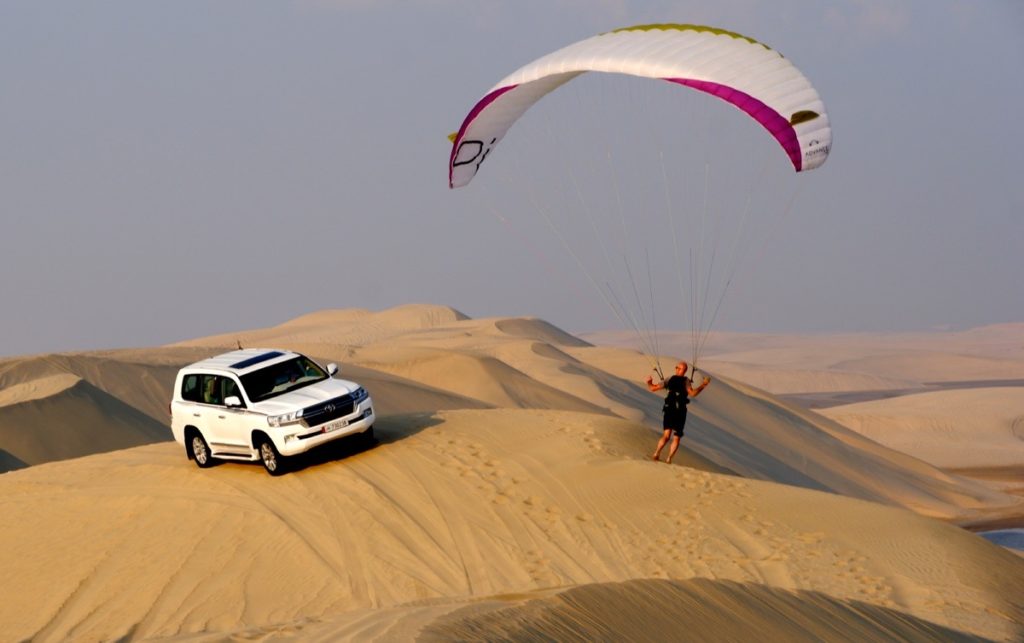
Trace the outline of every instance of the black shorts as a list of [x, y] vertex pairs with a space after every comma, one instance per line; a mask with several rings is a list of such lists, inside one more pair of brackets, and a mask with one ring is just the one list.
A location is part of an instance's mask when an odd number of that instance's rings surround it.
[[684, 427], [687, 416], [687, 412], [685, 408], [679, 411], [665, 412], [664, 415], [663, 426], [665, 430], [672, 430], [677, 437], [682, 437], [684, 434]]

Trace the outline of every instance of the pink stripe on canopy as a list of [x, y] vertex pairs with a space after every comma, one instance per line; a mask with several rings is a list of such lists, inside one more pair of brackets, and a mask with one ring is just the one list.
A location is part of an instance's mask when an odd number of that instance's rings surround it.
[[796, 171], [802, 171], [802, 160], [799, 144], [795, 130], [786, 118], [759, 100], [743, 92], [721, 84], [707, 81], [681, 78], [664, 78], [664, 80], [693, 88], [718, 97], [734, 105], [745, 112], [757, 121], [775, 137], [788, 155]]
[[471, 123], [477, 118], [479, 114], [498, 98], [510, 90], [514, 89], [519, 85], [511, 85], [496, 89], [485, 96], [476, 104], [466, 117], [453, 143], [450, 156], [449, 173], [449, 181], [450, 189], [452, 186], [452, 177], [456, 156], [466, 131]]

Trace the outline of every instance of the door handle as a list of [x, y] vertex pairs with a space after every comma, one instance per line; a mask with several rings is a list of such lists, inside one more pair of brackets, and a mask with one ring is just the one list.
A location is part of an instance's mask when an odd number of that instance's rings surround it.
[[199, 413], [193, 413], [193, 417], [201, 417], [201, 414]]
[[221, 419], [225, 419], [226, 416], [224, 415], [218, 415], [218, 418]]

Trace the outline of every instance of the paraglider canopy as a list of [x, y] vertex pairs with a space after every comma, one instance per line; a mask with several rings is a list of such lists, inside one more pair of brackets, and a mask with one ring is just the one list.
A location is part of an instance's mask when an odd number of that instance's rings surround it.
[[473, 179], [485, 159], [515, 122], [541, 98], [581, 74], [588, 72], [617, 73], [668, 81], [714, 95], [744, 111], [773, 136], [798, 172], [813, 169], [825, 163], [831, 147], [831, 127], [821, 99], [806, 77], [778, 52], [746, 36], [712, 27], [684, 24], [654, 24], [623, 28], [588, 38], [535, 60], [501, 80], [475, 104], [452, 139], [449, 167], [449, 187], [463, 187]]

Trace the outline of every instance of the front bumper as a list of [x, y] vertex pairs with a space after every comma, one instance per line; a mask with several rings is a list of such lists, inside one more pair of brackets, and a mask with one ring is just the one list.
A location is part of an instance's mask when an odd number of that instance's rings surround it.
[[288, 456], [299, 454], [326, 443], [355, 434], [364, 432], [373, 426], [376, 416], [373, 410], [372, 399], [368, 397], [356, 406], [351, 414], [315, 426], [293, 425], [289, 428], [282, 441], [277, 447], [281, 455]]

